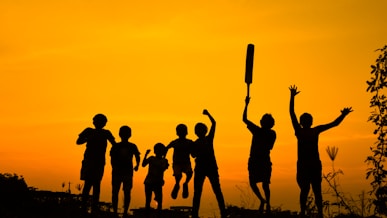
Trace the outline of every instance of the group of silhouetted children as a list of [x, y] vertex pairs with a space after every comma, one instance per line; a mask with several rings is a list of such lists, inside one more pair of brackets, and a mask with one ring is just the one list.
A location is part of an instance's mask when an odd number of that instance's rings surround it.
[[[186, 179], [183, 184], [182, 197], [186, 199], [189, 195], [188, 184], [193, 175], [190, 156], [194, 157], [196, 162], [195, 168], [193, 206], [192, 212], [194, 217], [198, 217], [198, 213], [204, 180], [208, 176], [219, 204], [222, 215], [225, 215], [225, 205], [220, 186], [218, 170], [214, 152], [213, 143], [216, 122], [206, 109], [202, 113], [210, 118], [211, 126], [209, 133], [207, 127], [204, 123], [197, 123], [195, 127], [195, 133], [198, 137], [196, 142], [186, 138], [188, 133], [187, 126], [183, 124], [179, 124], [176, 128], [176, 133], [179, 137], [174, 140], [167, 146], [161, 143], [154, 144], [154, 156], [149, 156], [150, 148], [146, 152], [141, 166], [145, 167], [148, 166], [148, 172], [144, 181], [145, 189], [145, 209], [149, 210], [152, 197], [152, 192], [157, 203], [157, 211], [161, 211], [162, 207], [162, 188], [164, 184], [164, 172], [169, 166], [166, 156], [169, 149], [173, 148], [173, 173], [176, 182], [171, 193], [172, 198], [176, 200], [180, 187], [180, 181], [185, 173]], [[93, 119], [94, 128], [87, 128], [78, 135], [77, 144], [87, 143], [81, 170], [81, 180], [84, 180], [84, 187], [82, 193], [82, 207], [87, 210], [88, 197], [92, 187], [93, 189], [91, 212], [95, 214], [99, 210], [98, 206], [100, 191], [100, 186], [104, 171], [105, 159], [105, 155], [108, 141], [113, 145], [110, 151], [112, 170], [112, 203], [114, 215], [118, 218], [118, 195], [122, 184], [124, 195], [124, 207], [123, 216], [127, 218], [131, 196], [131, 191], [133, 184], [133, 172], [138, 170], [140, 162], [140, 153], [136, 145], [130, 142], [131, 132], [131, 128], [127, 126], [122, 126], [119, 131], [121, 142], [116, 142], [112, 134], [109, 130], [103, 129], [107, 122], [106, 116], [102, 114], [96, 114]], [[133, 167], [133, 157], [135, 157], [136, 165]]]
[[[180, 187], [180, 182], [184, 173], [186, 177], [182, 189], [182, 197], [187, 198], [189, 194], [188, 189], [188, 184], [194, 174], [194, 188], [192, 212], [192, 218], [198, 218], [200, 202], [204, 180], [208, 178], [216, 197], [222, 218], [226, 216], [225, 203], [221, 189], [219, 179], [218, 168], [215, 156], [213, 143], [216, 125], [215, 120], [208, 111], [204, 109], [203, 113], [211, 120], [211, 126], [209, 130], [205, 124], [199, 122], [195, 126], [195, 133], [198, 138], [194, 141], [186, 138], [188, 132], [185, 124], [180, 124], [176, 127], [177, 139], [172, 141], [168, 146], [158, 143], [154, 146], [155, 156], [149, 156], [150, 150], [146, 151], [142, 164], [143, 168], [148, 166], [148, 173], [144, 181], [146, 201], [145, 208], [150, 210], [150, 203], [154, 192], [158, 212], [162, 210], [162, 188], [164, 184], [163, 173], [169, 166], [166, 154], [170, 148], [174, 148], [173, 159], [173, 174], [175, 178], [175, 184], [172, 190], [171, 197], [176, 200]], [[81, 179], [85, 182], [82, 194], [83, 207], [87, 208], [87, 201], [91, 188], [93, 189], [92, 211], [98, 211], [100, 188], [105, 162], [105, 155], [108, 141], [113, 145], [110, 152], [112, 169], [112, 202], [114, 213], [117, 217], [118, 194], [122, 183], [124, 192], [124, 217], [127, 217], [130, 201], [130, 194], [133, 183], [133, 172], [138, 170], [140, 162], [140, 153], [136, 145], [130, 142], [131, 130], [128, 126], [121, 126], [119, 133], [122, 142], [117, 143], [109, 130], [103, 129], [107, 122], [107, 118], [101, 114], [97, 114], [93, 119], [94, 128], [86, 128], [79, 136], [77, 144], [87, 143], [81, 170]], [[290, 93], [290, 105], [289, 110], [292, 123], [298, 143], [297, 182], [300, 188], [300, 199], [301, 215], [304, 216], [306, 212], [306, 201], [311, 185], [315, 195], [315, 199], [319, 217], [323, 217], [321, 188], [322, 176], [322, 167], [318, 150], [318, 138], [320, 133], [340, 124], [343, 119], [352, 111], [351, 107], [344, 108], [338, 118], [332, 122], [324, 125], [320, 125], [312, 128], [312, 116], [307, 113], [302, 114], [299, 122], [294, 111], [294, 98], [299, 92], [294, 85], [289, 87]], [[258, 211], [270, 213], [270, 183], [272, 168], [270, 154], [276, 139], [276, 133], [272, 128], [275, 122], [271, 114], [264, 114], [260, 121], [260, 126], [253, 123], [247, 117], [247, 111], [250, 97], [246, 97], [242, 120], [247, 125], [247, 129], [253, 134], [248, 162], [249, 183], [254, 193], [261, 202]], [[189, 156], [195, 157], [195, 168], [193, 173]], [[262, 187], [265, 197], [261, 195], [257, 183], [262, 183]], [[137, 161], [134, 167], [132, 161], [134, 156]]]

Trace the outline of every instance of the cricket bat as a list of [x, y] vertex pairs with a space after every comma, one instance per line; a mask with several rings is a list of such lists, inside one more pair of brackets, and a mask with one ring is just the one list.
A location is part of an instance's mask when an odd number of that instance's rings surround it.
[[246, 61], [245, 78], [245, 82], [247, 85], [247, 97], [249, 97], [250, 87], [251, 82], [252, 83], [253, 68], [254, 56], [254, 44], [248, 44], [247, 48]]

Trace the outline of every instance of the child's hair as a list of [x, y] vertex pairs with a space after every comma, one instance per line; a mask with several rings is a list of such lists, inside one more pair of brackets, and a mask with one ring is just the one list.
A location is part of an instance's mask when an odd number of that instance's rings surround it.
[[131, 129], [130, 127], [125, 125], [126, 126], [122, 126], [119, 131], [119, 136], [122, 138], [127, 139], [131, 137]]
[[157, 155], [163, 156], [164, 157], [166, 153], [166, 149], [165, 145], [161, 143], [157, 143], [156, 145], [155, 143], [154, 149], [154, 153]]
[[313, 118], [311, 114], [307, 113], [305, 113], [301, 115], [300, 118], [300, 125], [305, 128], [307, 128], [311, 127], [313, 122]]
[[107, 117], [103, 114], [97, 114], [93, 117], [93, 121], [98, 122], [105, 122], [106, 124], [107, 120]]
[[178, 124], [176, 128], [176, 134], [181, 137], [184, 136], [186, 136], [188, 132], [187, 127], [185, 124]]
[[204, 135], [206, 134], [208, 129], [207, 130], [207, 126], [203, 123], [197, 123], [195, 126], [195, 134], [200, 137], [202, 136], [206, 136]]
[[271, 114], [266, 113], [266, 114], [263, 115], [260, 121], [262, 128], [266, 128], [271, 129], [274, 125], [275, 122], [274, 119]]
[[95, 126], [101, 128], [105, 126], [107, 122], [107, 117], [105, 115], [101, 114], [98, 114], [93, 117], [93, 122]]

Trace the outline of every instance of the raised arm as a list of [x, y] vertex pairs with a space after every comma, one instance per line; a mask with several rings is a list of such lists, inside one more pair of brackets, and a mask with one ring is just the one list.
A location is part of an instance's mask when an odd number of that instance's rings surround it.
[[324, 125], [320, 125], [317, 127], [315, 128], [318, 128], [320, 132], [327, 130], [331, 128], [339, 125], [350, 112], [353, 112], [352, 107], [346, 107], [341, 110], [341, 114], [332, 122]]
[[246, 96], [245, 101], [245, 105], [243, 113], [243, 117], [242, 119], [245, 124], [250, 125], [252, 124], [252, 122], [248, 120], [247, 116], [248, 110], [248, 105], [250, 101], [250, 97], [248, 96]]
[[211, 122], [211, 127], [209, 132], [208, 135], [210, 135], [214, 136], [215, 132], [216, 125], [216, 121], [215, 120], [211, 115], [205, 108], [203, 111], [204, 116], [205, 115], [207, 115]]
[[290, 101], [289, 110], [292, 123], [294, 129], [296, 129], [300, 128], [300, 125], [298, 121], [295, 113], [294, 106], [295, 97], [300, 91], [297, 90], [297, 86], [293, 85], [289, 87], [290, 93]]
[[145, 167], [148, 163], [148, 157], [147, 157], [151, 150], [149, 149], [148, 149], [145, 154], [144, 158], [142, 162], [142, 167]]

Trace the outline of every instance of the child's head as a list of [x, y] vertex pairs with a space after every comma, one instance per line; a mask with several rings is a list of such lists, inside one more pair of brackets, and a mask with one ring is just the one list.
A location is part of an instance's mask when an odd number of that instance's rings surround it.
[[203, 123], [197, 123], [195, 126], [195, 134], [200, 138], [204, 137], [206, 135], [207, 131], [208, 130], [206, 125]]
[[275, 122], [274, 119], [271, 114], [266, 113], [266, 114], [263, 115], [260, 121], [261, 127], [263, 128], [270, 129], [274, 126]]
[[121, 138], [121, 139], [126, 141], [127, 140], [131, 137], [131, 128], [128, 126], [122, 126], [119, 131], [119, 135]]
[[305, 113], [301, 115], [300, 118], [300, 125], [304, 128], [309, 128], [311, 127], [313, 122], [313, 118], [311, 114], [307, 113]]
[[179, 137], [183, 138], [184, 137], [188, 134], [187, 126], [184, 124], [181, 124], [177, 125], [176, 129], [176, 133]]
[[166, 148], [164, 144], [160, 143], [157, 143], [154, 147], [154, 154], [155, 152], [156, 156], [160, 156], [161, 157], [165, 156], [166, 152]]
[[107, 117], [105, 115], [101, 114], [98, 114], [94, 116], [93, 119], [93, 123], [95, 127], [95, 128], [100, 129], [104, 127], [106, 125], [107, 121]]

